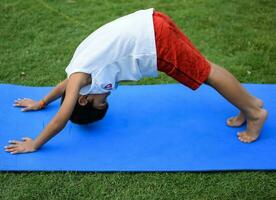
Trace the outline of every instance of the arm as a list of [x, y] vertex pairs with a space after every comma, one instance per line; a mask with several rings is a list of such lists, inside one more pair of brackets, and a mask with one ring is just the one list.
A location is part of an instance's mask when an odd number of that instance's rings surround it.
[[54, 88], [53, 89], [48, 95], [43, 98], [43, 99], [45, 102], [45, 104], [48, 104], [54, 101], [60, 97], [62, 95], [66, 88], [68, 81], [68, 79], [65, 79]]
[[[5, 147], [6, 151], [13, 154], [20, 153], [24, 153], [36, 151], [38, 149], [44, 144], [58, 133], [64, 128], [72, 113], [76, 102], [77, 102], [79, 96], [79, 92], [80, 88], [86, 84], [85, 81], [86, 74], [82, 73], [73, 73], [70, 77], [66, 85], [66, 95], [63, 103], [58, 112], [51, 121], [41, 133], [37, 136], [35, 140], [33, 140], [30, 138], [23, 138], [23, 142], [14, 140], [10, 141], [10, 145]], [[53, 97], [48, 99], [54, 99]]]
[[[74, 76], [78, 74], [73, 74], [70, 78], [66, 87], [66, 95], [63, 103], [60, 108], [58, 112], [51, 121], [48, 125], [34, 141], [35, 145], [35, 149], [37, 149], [47, 142], [49, 140], [58, 133], [64, 128], [72, 113], [79, 96], [80, 85], [81, 81], [78, 76]], [[49, 101], [55, 98], [55, 96], [50, 96], [50, 94], [46, 97], [49, 97]]]
[[48, 104], [54, 101], [60, 97], [62, 95], [66, 88], [68, 81], [68, 79], [65, 79], [54, 88], [51, 91], [51, 92], [40, 101], [38, 101], [38, 102], [31, 99], [20, 99], [15, 101], [14, 106], [21, 107], [25, 107], [21, 110], [23, 111], [38, 110], [39, 110]]

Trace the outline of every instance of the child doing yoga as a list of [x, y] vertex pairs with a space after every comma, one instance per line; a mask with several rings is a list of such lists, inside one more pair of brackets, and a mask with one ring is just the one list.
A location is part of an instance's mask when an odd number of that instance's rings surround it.
[[219, 92], [223, 97], [240, 110], [240, 112], [237, 116], [231, 117], [227, 120], [227, 125], [234, 127], [242, 126], [246, 122], [246, 130], [239, 132], [237, 137], [241, 142], [250, 143], [256, 140], [259, 136], [268, 114], [264, 108], [262, 100], [251, 95], [230, 72], [206, 59], [195, 47], [191, 42], [169, 17], [164, 14], [153, 9], [141, 10], [117, 19], [101, 27], [87, 37], [77, 48], [69, 64], [66, 69], [67, 78], [59, 84], [47, 95], [41, 101], [36, 101], [29, 99], [19, 99], [15, 101], [14, 106], [22, 107], [22, 111], [37, 110], [44, 108], [53, 101], [61, 97], [61, 105], [57, 113], [45, 128], [34, 140], [27, 137], [21, 139], [23, 141], [11, 140], [5, 150], [13, 154], [21, 153], [34, 152], [64, 128], [68, 120], [78, 124], [87, 124], [102, 119], [105, 115], [109, 106], [107, 100], [109, 95], [117, 86], [119, 82], [124, 80], [135, 81], [139, 80], [144, 77], [156, 77], [159, 71], [163, 72], [189, 88], [195, 90], [204, 83], [210, 86]]

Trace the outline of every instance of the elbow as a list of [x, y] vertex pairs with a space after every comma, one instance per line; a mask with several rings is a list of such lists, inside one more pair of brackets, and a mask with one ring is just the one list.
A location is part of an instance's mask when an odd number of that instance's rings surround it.
[[52, 126], [55, 130], [59, 131], [63, 129], [66, 125], [68, 120], [67, 120], [56, 118], [55, 119], [54, 118], [52, 122]]

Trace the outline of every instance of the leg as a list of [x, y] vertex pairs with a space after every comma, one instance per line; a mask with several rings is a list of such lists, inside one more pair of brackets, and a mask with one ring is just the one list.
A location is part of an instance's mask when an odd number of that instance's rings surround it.
[[228, 124], [232, 125], [232, 122], [235, 126], [238, 122], [238, 125], [244, 121], [248, 122], [247, 123], [247, 127], [246, 131], [244, 131], [238, 134], [238, 138], [243, 142], [251, 142], [255, 141], [258, 137], [260, 133], [264, 123], [267, 117], [267, 111], [262, 108], [263, 104], [261, 100], [260, 100], [248, 93], [245, 89], [233, 75], [223, 68], [210, 62], [211, 67], [211, 71], [206, 82], [206, 83], [214, 88], [225, 98], [231, 103], [238, 108], [241, 112], [239, 116], [232, 118], [228, 119]]
[[[243, 125], [246, 121], [245, 114], [242, 112], [241, 112], [236, 116], [230, 117], [227, 121], [227, 125], [231, 127], [239, 127]], [[263, 102], [259, 99], [254, 97], [252, 98], [255, 98], [256, 104], [258, 107], [263, 108]]]
[[267, 111], [261, 108], [262, 106], [262, 102], [248, 93], [237, 80], [234, 76], [224, 69], [214, 64], [210, 63], [211, 67], [211, 71], [209, 74], [209, 65], [201, 54], [193, 45], [189, 40], [174, 23], [174, 22], [162, 13], [154, 13], [153, 17], [155, 33], [157, 56], [157, 62], [158, 70], [164, 72], [173, 78], [192, 89], [196, 89], [207, 79], [206, 83], [213, 87], [229, 101], [241, 111], [241, 116], [229, 119], [229, 125], [239, 125], [246, 121], [247, 123], [247, 130], [239, 134], [239, 139], [244, 142], [251, 142], [257, 139], [259, 135], [267, 115]]

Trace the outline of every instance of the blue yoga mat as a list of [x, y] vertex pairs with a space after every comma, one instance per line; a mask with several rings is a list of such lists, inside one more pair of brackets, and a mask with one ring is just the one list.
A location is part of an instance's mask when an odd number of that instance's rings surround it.
[[29, 87], [1, 84], [0, 89], [0, 144], [1, 148], [0, 155], [0, 171], [7, 171], [137, 171], [141, 172], [148, 171], [202, 171], [225, 170], [276, 170], [276, 85], [244, 84], [250, 92], [264, 100], [265, 108], [269, 110], [269, 116], [259, 140], [251, 144], [241, 143], [237, 138], [236, 132], [246, 128], [229, 128], [225, 122], [228, 117], [237, 114], [238, 110], [221, 97], [216, 91], [204, 85], [195, 92], [179, 84], [139, 86], [120, 86], [109, 98], [110, 108], [104, 120], [94, 124], [83, 126], [73, 124], [69, 122], [63, 131], [47, 143], [36, 153], [12, 155], [4, 151], [4, 147], [10, 139], [20, 139], [25, 136], [35, 138], [43, 129], [59, 109], [59, 101], [54, 102], [45, 109], [41, 111], [22, 113], [20, 109], [12, 106], [14, 99], [26, 97], [38, 100], [52, 89], [49, 87]]

